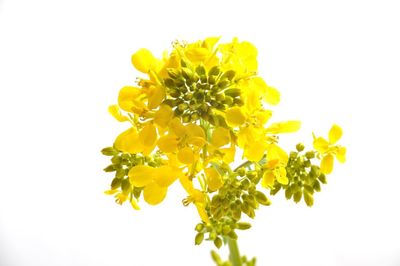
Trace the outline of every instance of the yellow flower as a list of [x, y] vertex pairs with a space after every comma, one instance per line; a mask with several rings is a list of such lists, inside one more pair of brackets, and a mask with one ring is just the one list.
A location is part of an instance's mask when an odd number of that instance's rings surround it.
[[173, 118], [169, 124], [169, 133], [163, 136], [159, 139], [157, 144], [161, 151], [168, 153], [177, 153], [177, 158], [183, 163], [188, 165], [194, 163], [197, 159], [200, 148], [204, 146], [206, 142], [204, 130], [199, 126], [195, 124], [189, 124], [185, 126], [182, 124], [179, 118]]
[[204, 171], [206, 175], [207, 179], [208, 189], [211, 191], [216, 191], [223, 186], [223, 181], [221, 176], [215, 168], [211, 167], [210, 168], [206, 168]]
[[153, 151], [156, 146], [157, 140], [157, 134], [155, 126], [153, 124], [149, 123], [142, 128], [139, 133], [135, 127], [133, 127], [121, 133], [116, 139], [114, 143], [114, 147], [118, 150], [123, 152], [134, 153], [138, 153], [142, 152], [143, 154], [148, 155]]
[[152, 167], [145, 165], [138, 165], [131, 168], [128, 174], [131, 184], [137, 187], [144, 187], [143, 192], [144, 198], [147, 203], [153, 205], [157, 205], [163, 201], [167, 193], [168, 187], [182, 174], [179, 169], [168, 165], [164, 165], [157, 168]]
[[152, 70], [155, 70], [159, 64], [158, 60], [156, 59], [150, 51], [144, 48], [142, 48], [132, 55], [132, 63], [135, 68], [140, 71], [144, 73], [148, 73]]
[[145, 100], [147, 96], [144, 90], [135, 87], [129, 86], [125, 86], [120, 90], [118, 98], [118, 104], [121, 109], [127, 112], [136, 113], [134, 114], [139, 114], [139, 115], [147, 111], [147, 107], [145, 103]]
[[203, 192], [199, 190], [194, 188], [192, 180], [189, 179], [187, 175], [181, 175], [180, 180], [181, 184], [186, 191], [189, 195], [183, 202], [185, 206], [190, 205], [188, 204], [193, 203], [196, 207], [199, 215], [202, 221], [206, 223], [209, 223], [209, 218], [205, 209], [206, 207], [207, 202], [206, 200], [206, 196]]
[[252, 44], [248, 42], [239, 42], [237, 38], [234, 38], [231, 43], [223, 44], [219, 46], [219, 50], [222, 55], [221, 65], [226, 69], [231, 69], [240, 75], [242, 75], [245, 73], [256, 73], [258, 65], [256, 57], [258, 53], [256, 47]]
[[288, 160], [288, 156], [284, 150], [275, 144], [270, 144], [267, 149], [267, 163], [265, 166], [266, 170], [263, 175], [262, 184], [265, 187], [273, 187], [275, 179], [278, 183], [285, 185], [289, 184], [288, 183], [288, 179], [286, 175], [286, 167]]
[[313, 145], [316, 150], [322, 158], [320, 166], [321, 172], [325, 174], [328, 174], [332, 172], [334, 163], [334, 156], [339, 162], [344, 163], [346, 159], [346, 148], [338, 145], [334, 145], [342, 136], [342, 129], [337, 125], [333, 125], [329, 132], [328, 140], [321, 137], [316, 138], [314, 134], [314, 141]]

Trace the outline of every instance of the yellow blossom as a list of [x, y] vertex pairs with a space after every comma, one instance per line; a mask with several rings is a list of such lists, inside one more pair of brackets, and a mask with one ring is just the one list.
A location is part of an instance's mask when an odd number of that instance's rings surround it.
[[344, 163], [346, 159], [346, 148], [338, 145], [334, 145], [342, 136], [342, 129], [337, 125], [333, 125], [329, 132], [328, 140], [321, 137], [314, 137], [314, 144], [313, 142], [314, 147], [322, 158], [320, 166], [321, 172], [325, 174], [328, 174], [332, 172], [334, 163], [334, 156], [339, 162]]

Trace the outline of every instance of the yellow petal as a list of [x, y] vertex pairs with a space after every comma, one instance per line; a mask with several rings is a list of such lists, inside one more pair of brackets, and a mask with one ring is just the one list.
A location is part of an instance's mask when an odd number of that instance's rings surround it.
[[163, 128], [167, 127], [169, 123], [173, 117], [174, 114], [172, 108], [168, 105], [165, 104], [161, 105], [159, 109], [155, 114], [154, 118], [154, 122], [159, 126]]
[[143, 165], [138, 165], [131, 168], [128, 174], [130, 182], [136, 187], [143, 187], [152, 182], [156, 172], [155, 168], [149, 166]]
[[148, 91], [148, 108], [150, 109], [154, 109], [158, 107], [161, 104], [165, 97], [165, 90], [163, 87], [157, 86], [152, 86]]
[[273, 134], [284, 133], [290, 133], [298, 131], [300, 129], [301, 123], [300, 121], [287, 121], [283, 122], [280, 122], [271, 124], [266, 130], [266, 132]]
[[156, 143], [157, 139], [157, 134], [155, 126], [152, 124], [148, 124], [142, 128], [139, 134], [139, 139], [144, 146], [148, 147], [152, 147]]
[[142, 151], [142, 147], [139, 142], [139, 136], [135, 128], [131, 128], [121, 133], [116, 139], [114, 143], [114, 147], [118, 150], [124, 152], [133, 153], [137, 153]]
[[130, 119], [126, 116], [122, 115], [120, 110], [118, 106], [116, 105], [110, 105], [108, 109], [109, 113], [117, 120], [120, 122], [130, 121], [128, 120]]
[[185, 147], [179, 150], [177, 155], [179, 160], [183, 163], [186, 164], [192, 164], [194, 161], [194, 154], [191, 148], [189, 147]]
[[257, 119], [258, 126], [260, 127], [264, 126], [264, 124], [268, 122], [272, 115], [272, 111], [268, 110], [260, 110], [255, 113], [255, 115]]
[[133, 197], [130, 202], [132, 207], [136, 210], [140, 210], [140, 208], [137, 202]]
[[176, 151], [177, 147], [179, 142], [177, 137], [174, 135], [167, 135], [160, 137], [160, 138], [157, 143], [157, 144], [161, 151], [168, 153], [170, 153]]
[[211, 142], [214, 146], [219, 147], [223, 146], [229, 143], [230, 141], [230, 131], [225, 128], [221, 127], [216, 127], [213, 132], [212, 135]]
[[271, 187], [273, 187], [274, 182], [275, 178], [273, 171], [269, 170], [268, 170], [263, 174], [262, 185], [262, 186], [266, 188]]
[[169, 125], [170, 129], [175, 135], [179, 137], [183, 137], [186, 133], [186, 128], [182, 123], [178, 117], [176, 117], [172, 119]]
[[210, 53], [210, 52], [207, 48], [197, 47], [195, 48], [191, 48], [186, 50], [185, 54], [189, 60], [196, 63], [203, 62], [207, 59]]
[[273, 161], [277, 160], [277, 161], [286, 165], [288, 161], [288, 156], [286, 152], [280, 147], [276, 144], [269, 144], [267, 150], [267, 161]]
[[274, 170], [274, 172], [276, 179], [280, 184], [287, 185], [289, 181], [286, 175], [286, 169], [284, 167], [280, 167], [280, 168]]
[[344, 163], [346, 160], [346, 148], [344, 147], [338, 147], [336, 154], [336, 157], [339, 162]]
[[329, 143], [331, 144], [335, 144], [342, 136], [342, 129], [337, 125], [333, 125], [329, 132]]
[[236, 151], [235, 146], [232, 146], [228, 148], [223, 148], [219, 150], [223, 153], [223, 157], [222, 160], [227, 164], [229, 164], [233, 162], [234, 160]]
[[200, 148], [203, 147], [206, 143], [205, 139], [200, 137], [190, 137], [187, 141], [187, 143], [195, 146]]
[[132, 63], [135, 68], [140, 71], [144, 73], [148, 73], [149, 71], [157, 66], [157, 61], [153, 55], [150, 51], [144, 48], [142, 48], [132, 55]]
[[141, 113], [147, 108], [144, 101], [146, 96], [146, 95], [143, 90], [135, 87], [129, 86], [125, 86], [120, 90], [118, 98], [118, 104], [122, 110], [129, 112], [132, 112], [140, 114]]
[[329, 155], [324, 156], [322, 160], [321, 159], [320, 169], [322, 173], [326, 174], [330, 174], [332, 171], [333, 170], [334, 158], [332, 154], [327, 154]]
[[179, 168], [175, 168], [167, 165], [165, 165], [158, 168], [157, 169], [154, 179], [157, 184], [162, 187], [167, 187], [171, 185], [179, 176], [181, 174], [181, 170], [180, 172]]
[[204, 139], [205, 137], [205, 133], [203, 129], [199, 126], [195, 124], [189, 124], [185, 126], [186, 130], [188, 136], [193, 137], [199, 137]]
[[203, 47], [207, 48], [208, 50], [212, 50], [216, 43], [219, 41], [220, 37], [210, 37], [206, 38], [203, 42]]
[[226, 110], [226, 121], [228, 125], [232, 127], [236, 127], [241, 125], [245, 122], [246, 118], [240, 107], [233, 107]]
[[148, 204], [152, 205], [156, 205], [162, 202], [166, 196], [167, 192], [167, 187], [163, 187], [159, 186], [156, 182], [153, 182], [145, 186], [143, 191], [144, 199]]
[[313, 144], [314, 148], [320, 153], [323, 154], [328, 151], [329, 147], [329, 145], [328, 141], [321, 137], [317, 137], [319, 138], [315, 138]]
[[266, 143], [264, 142], [259, 142], [253, 141], [255, 142], [250, 143], [245, 147], [244, 151], [244, 155], [247, 159], [251, 161], [256, 162], [260, 161], [265, 153], [266, 149]]
[[209, 218], [205, 209], [205, 204], [199, 203], [195, 203], [195, 205], [197, 209], [199, 215], [202, 221], [206, 223], [207, 225], [210, 221], [209, 220]]
[[212, 191], [216, 191], [223, 186], [223, 181], [221, 176], [215, 168], [208, 168], [204, 170], [207, 178], [207, 182], [209, 190]]
[[266, 102], [271, 105], [275, 105], [279, 104], [280, 100], [280, 92], [276, 89], [272, 87], [268, 86], [267, 85], [266, 92], [264, 99], [265, 101]]

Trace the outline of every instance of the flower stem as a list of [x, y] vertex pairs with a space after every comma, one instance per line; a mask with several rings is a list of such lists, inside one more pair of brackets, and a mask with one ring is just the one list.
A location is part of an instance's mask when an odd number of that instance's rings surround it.
[[233, 239], [232, 239], [228, 237], [227, 240], [230, 252], [229, 259], [232, 264], [232, 266], [242, 266], [242, 263], [238, 245], [237, 242], [237, 240]]

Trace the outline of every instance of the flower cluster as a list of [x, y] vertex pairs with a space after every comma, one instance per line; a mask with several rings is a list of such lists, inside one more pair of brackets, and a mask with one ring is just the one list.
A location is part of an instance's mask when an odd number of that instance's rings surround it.
[[[126, 122], [128, 128], [115, 139], [113, 146], [102, 150], [103, 154], [111, 157], [111, 163], [104, 171], [116, 173], [110, 188], [106, 193], [114, 196], [117, 203], [130, 202], [134, 209], [139, 209], [138, 201], [141, 197], [150, 205], [160, 204], [167, 195], [168, 188], [178, 180], [188, 195], [182, 200], [185, 206], [192, 205], [196, 207], [201, 220], [195, 228], [197, 232], [194, 243], [199, 244], [205, 239], [212, 241], [219, 249], [224, 238], [237, 239], [236, 231], [250, 228], [250, 224], [242, 221], [244, 215], [254, 219], [257, 208], [272, 204], [266, 193], [273, 195], [283, 189], [287, 198], [298, 202], [303, 198], [308, 207], [313, 204], [313, 193], [321, 190], [321, 183], [326, 183], [326, 175], [332, 171], [334, 156], [342, 163], [345, 159], [345, 148], [335, 145], [342, 134], [340, 127], [335, 124], [329, 133], [329, 140], [314, 136], [314, 150], [305, 152], [303, 144], [298, 144], [294, 152], [287, 152], [279, 146], [279, 134], [296, 132], [300, 127], [300, 121], [270, 122], [272, 115], [270, 108], [280, 102], [280, 92], [269, 85], [257, 74], [257, 48], [249, 42], [241, 42], [235, 38], [231, 42], [218, 44], [219, 38], [211, 37], [192, 43], [175, 42], [171, 51], [165, 53], [161, 59], [157, 58], [147, 49], [141, 49], [132, 56], [132, 65], [145, 75], [137, 80], [137, 85], [123, 87], [118, 94], [118, 104], [109, 107], [109, 111], [119, 122]], [[238, 157], [244, 160], [241, 164], [237, 162]], [[314, 163], [321, 158], [321, 165]]]

